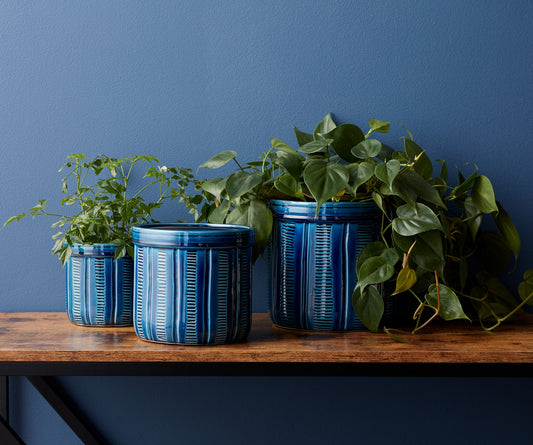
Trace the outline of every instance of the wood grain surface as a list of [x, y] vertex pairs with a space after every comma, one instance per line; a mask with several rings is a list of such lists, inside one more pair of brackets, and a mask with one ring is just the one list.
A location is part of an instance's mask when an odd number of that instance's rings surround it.
[[148, 343], [137, 338], [132, 327], [120, 328], [96, 328], [80, 327], [70, 323], [65, 313], [0, 313], [0, 362], [81, 362], [85, 363], [112, 362], [148, 363], [152, 362], [227, 363], [387, 363], [395, 364], [415, 363], [533, 363], [533, 319], [526, 320], [502, 326], [492, 333], [486, 333], [477, 326], [472, 326], [466, 323], [434, 326], [421, 333], [409, 336], [411, 342], [407, 344], [394, 342], [385, 334], [374, 334], [367, 332], [299, 332], [273, 327], [267, 314], [254, 314], [251, 332], [247, 342], [230, 345], [206, 346], [189, 346]]

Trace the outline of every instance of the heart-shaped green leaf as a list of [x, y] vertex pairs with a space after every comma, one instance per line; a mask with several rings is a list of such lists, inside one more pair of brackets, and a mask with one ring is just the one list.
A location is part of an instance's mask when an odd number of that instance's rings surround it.
[[289, 174], [284, 174], [275, 179], [274, 185], [280, 192], [290, 196], [296, 197], [300, 199], [304, 198], [301, 186], [299, 181], [297, 181], [294, 177]]
[[405, 200], [407, 204], [414, 208], [417, 197], [423, 200], [441, 207], [446, 208], [437, 190], [423, 177], [415, 171], [411, 170], [408, 170], [397, 176], [393, 182], [391, 189], [393, 193]]
[[320, 152], [327, 152], [327, 148], [333, 141], [333, 139], [326, 139], [322, 137], [318, 137], [317, 139], [304, 145], [300, 147], [300, 151], [306, 154], [310, 154]]
[[323, 203], [344, 190], [348, 184], [349, 174], [347, 169], [344, 165], [327, 162], [319, 159], [311, 159], [305, 168], [303, 174], [304, 181], [313, 197], [317, 202], [317, 211]]
[[253, 260], [255, 260], [264, 249], [268, 242], [272, 231], [273, 217], [271, 211], [263, 201], [254, 199], [244, 204], [235, 207], [228, 216], [226, 222], [230, 224], [246, 225], [254, 229], [254, 233]]
[[400, 162], [394, 159], [376, 165], [375, 170], [375, 174], [377, 178], [381, 180], [385, 183], [390, 187], [391, 187], [394, 180], [399, 172], [401, 168]]
[[480, 227], [482, 220], [482, 215], [480, 211], [474, 202], [471, 196], [467, 196], [464, 200], [463, 206], [467, 217], [468, 218], [467, 223], [473, 238], [476, 239], [478, 231]]
[[410, 159], [415, 160], [414, 170], [426, 179], [430, 179], [433, 174], [433, 169], [431, 161], [427, 155], [415, 142], [410, 139], [404, 138], [404, 147], [406, 152]]
[[381, 152], [382, 146], [381, 142], [375, 139], [366, 139], [355, 146], [351, 149], [351, 153], [357, 158], [361, 159], [365, 159], [372, 158], [376, 156]]
[[368, 123], [372, 131], [374, 131], [382, 133], [388, 133], [390, 128], [390, 122], [383, 121], [377, 120], [369, 120]]
[[348, 165], [347, 168], [349, 174], [349, 178], [348, 183], [352, 190], [353, 195], [355, 195], [358, 188], [360, 186], [366, 182], [374, 175], [374, 171], [375, 165], [374, 163], [364, 161], [360, 163], [353, 163]]
[[297, 179], [299, 179], [301, 175], [303, 168], [303, 162], [304, 158], [298, 153], [295, 154], [287, 152], [280, 151], [271, 154], [271, 158], [273, 163], [280, 166], [286, 170], [290, 174]]
[[498, 207], [496, 203], [494, 192], [492, 185], [488, 177], [481, 175], [476, 178], [472, 189], [471, 196], [473, 201], [479, 210], [484, 213], [490, 213], [498, 211]]
[[239, 171], [232, 174], [227, 178], [226, 185], [226, 190], [231, 201], [238, 198], [251, 190], [262, 182], [262, 174], [255, 171], [251, 173]]
[[271, 142], [272, 147], [282, 152], [301, 157], [301, 155], [294, 149], [284, 142], [280, 140], [275, 138], [271, 138], [270, 142]]
[[294, 126], [293, 125], [293, 129], [295, 133], [299, 147], [300, 147], [310, 142], [314, 139], [312, 134], [306, 133], [299, 130]]
[[439, 316], [445, 320], [465, 319], [470, 320], [464, 312], [458, 297], [453, 290], [446, 286], [439, 283], [438, 290], [436, 284], [432, 284], [429, 288], [426, 297], [428, 303], [437, 308], [438, 304], [438, 293], [440, 293], [440, 307]]
[[392, 226], [394, 231], [403, 236], [411, 236], [432, 230], [442, 230], [442, 227], [437, 216], [430, 208], [425, 205], [417, 202], [414, 209], [407, 205], [400, 206], [397, 210], [397, 217], [392, 222]]
[[316, 127], [313, 134], [315, 139], [322, 135], [325, 135], [331, 131], [336, 127], [336, 125], [331, 116], [331, 113], [328, 113], [324, 118]]
[[364, 134], [360, 128], [352, 124], [343, 124], [338, 126], [327, 134], [324, 137], [333, 139], [331, 146], [336, 153], [344, 160], [348, 162], [355, 162], [359, 160], [351, 153], [352, 148], [361, 142], [365, 140]]
[[352, 302], [355, 312], [362, 323], [372, 332], [377, 332], [382, 317], [384, 312], [384, 304], [383, 299], [378, 290], [373, 286], [369, 286], [363, 289], [357, 286], [352, 295]]
[[360, 251], [357, 256], [356, 263], [356, 272], [359, 277], [360, 273], [360, 269], [363, 263], [368, 259], [372, 257], [377, 257], [381, 256], [384, 251], [388, 248], [382, 241], [374, 241], [365, 245]]
[[388, 259], [383, 256], [373, 257], [369, 258], [363, 262], [360, 268], [358, 278], [358, 287], [364, 288], [369, 285], [373, 284], [382, 283], [391, 278], [394, 273], [394, 266], [389, 263]]
[[223, 223], [228, 214], [231, 202], [226, 200], [219, 205], [219, 206], [214, 208], [209, 214], [208, 218], [208, 222], [212, 223], [219, 224]]
[[410, 267], [406, 267], [399, 271], [396, 281], [396, 286], [393, 295], [398, 294], [404, 292], [408, 290], [415, 284], [417, 280], [417, 276], [415, 270], [408, 268]]
[[231, 150], [227, 150], [217, 154], [212, 157], [200, 165], [199, 168], [202, 167], [211, 169], [215, 169], [220, 167], [224, 165], [228, 162], [237, 157], [237, 152]]
[[226, 178], [213, 178], [208, 180], [207, 180], [202, 183], [202, 189], [213, 195], [218, 199], [222, 196], [221, 195], [225, 188], [226, 184]]

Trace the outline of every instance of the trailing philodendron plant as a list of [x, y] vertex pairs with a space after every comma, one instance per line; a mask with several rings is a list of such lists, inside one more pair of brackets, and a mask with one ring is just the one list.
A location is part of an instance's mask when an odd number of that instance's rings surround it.
[[[4, 227], [13, 222], [24, 218], [44, 215], [58, 218], [51, 227], [59, 230], [52, 237], [55, 242], [51, 254], [57, 254], [62, 264], [66, 264], [72, 253], [71, 246], [75, 243], [85, 244], [110, 243], [119, 246], [115, 254], [116, 260], [132, 252], [131, 226], [150, 221], [153, 210], [160, 207], [165, 199], [178, 199], [192, 210], [194, 199], [188, 194], [187, 187], [196, 182], [190, 169], [174, 167], [159, 166], [159, 160], [151, 155], [134, 156], [117, 159], [102, 155], [97, 156], [92, 160], [88, 160], [84, 154], [70, 154], [59, 171], [66, 174], [61, 180], [62, 192], [65, 196], [61, 201], [61, 205], [76, 208], [71, 213], [61, 214], [47, 210], [48, 199], [39, 200], [37, 204], [26, 212], [13, 216], [5, 222]], [[135, 191], [131, 190], [133, 175], [141, 164], [146, 164], [144, 171], [145, 182], [139, 185]], [[144, 197], [147, 190], [155, 194], [155, 199], [147, 202]]]
[[[381, 143], [374, 135], [389, 132], [390, 122], [370, 120], [367, 133], [354, 124], [336, 125], [329, 113], [310, 134], [294, 128], [298, 146], [297, 150], [278, 139], [271, 139], [271, 148], [257, 160], [243, 164], [239, 162], [235, 151], [223, 151], [199, 166], [216, 170], [233, 160], [237, 170], [224, 177], [219, 177], [203, 182], [202, 187], [208, 204], [203, 207], [200, 217], [216, 223], [223, 222], [248, 225], [255, 229], [256, 241], [255, 258], [266, 246], [272, 230], [273, 218], [267, 203], [273, 198], [316, 202], [317, 211], [325, 201], [373, 201], [382, 213], [380, 239], [365, 246], [357, 258], [358, 283], [353, 292], [353, 304], [357, 316], [372, 331], [378, 331], [384, 311], [383, 296], [378, 287], [403, 299], [413, 297], [415, 326], [412, 332], [416, 332], [437, 316], [446, 320], [477, 318], [485, 329], [491, 329], [521, 309], [533, 296], [533, 271], [526, 272], [518, 290], [521, 301], [517, 300], [498, 277], [520, 253], [520, 238], [510, 217], [495, 197], [491, 181], [476, 168], [466, 177], [459, 170], [457, 184], [448, 184], [448, 169], [445, 161], [439, 159], [440, 167], [436, 173], [432, 162], [425, 151], [415, 143], [411, 133], [403, 139], [403, 149], [395, 150]], [[494, 228], [482, 230], [481, 221], [487, 214], [494, 222]], [[384, 328], [394, 339], [403, 340], [389, 329]]]

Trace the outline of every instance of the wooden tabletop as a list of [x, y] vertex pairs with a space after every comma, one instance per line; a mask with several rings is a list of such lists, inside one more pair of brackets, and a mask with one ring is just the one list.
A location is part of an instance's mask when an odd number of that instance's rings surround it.
[[254, 314], [251, 332], [246, 342], [232, 345], [204, 346], [169, 345], [145, 342], [137, 338], [132, 327], [118, 328], [96, 328], [80, 327], [70, 323], [65, 313], [0, 313], [0, 375], [80, 375], [103, 374], [109, 375], [182, 374], [208, 375], [291, 374], [343, 375], [362, 374], [374, 375], [411, 374], [469, 374], [471, 369], [497, 375], [513, 370], [512, 374], [533, 376], [533, 318], [501, 326], [492, 333], [486, 333], [476, 326], [465, 323], [444, 324], [429, 327], [423, 332], [408, 337], [412, 341], [407, 344], [394, 342], [385, 334], [375, 334], [363, 331], [341, 332], [300, 332], [273, 327], [267, 314]]

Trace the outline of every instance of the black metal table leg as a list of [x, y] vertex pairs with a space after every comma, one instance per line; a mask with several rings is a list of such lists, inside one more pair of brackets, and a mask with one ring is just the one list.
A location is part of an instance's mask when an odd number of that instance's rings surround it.
[[11, 427], [9, 423], [9, 376], [0, 376], [0, 443], [7, 445], [24, 445], [24, 443], [18, 435]]

